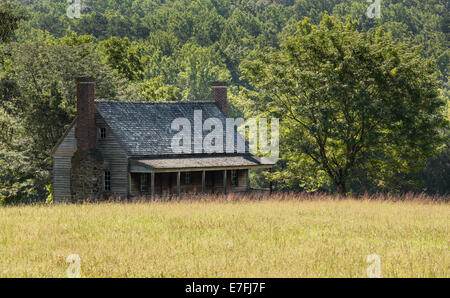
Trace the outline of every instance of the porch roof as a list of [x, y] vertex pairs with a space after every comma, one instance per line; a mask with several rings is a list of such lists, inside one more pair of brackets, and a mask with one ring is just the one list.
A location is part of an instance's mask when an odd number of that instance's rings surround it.
[[218, 156], [196, 156], [157, 158], [133, 159], [130, 160], [130, 172], [158, 172], [181, 171], [195, 171], [208, 170], [231, 169], [258, 168], [271, 168], [275, 163], [269, 163], [258, 157], [248, 154], [244, 155]]

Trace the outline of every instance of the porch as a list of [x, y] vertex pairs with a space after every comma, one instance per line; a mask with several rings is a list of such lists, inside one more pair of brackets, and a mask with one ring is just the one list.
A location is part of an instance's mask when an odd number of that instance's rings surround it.
[[270, 168], [274, 165], [265, 163], [259, 158], [248, 154], [237, 155], [239, 154], [223, 155], [198, 155], [145, 158], [136, 158], [130, 159], [129, 178], [129, 192], [130, 196], [147, 196], [151, 197], [160, 196], [164, 197], [171, 196], [180, 196], [187, 193], [193, 194], [206, 193], [210, 193], [215, 194], [219, 193], [244, 192], [249, 190], [249, 169], [260, 168]]
[[249, 188], [249, 173], [248, 169], [228, 169], [223, 170], [199, 170], [195, 171], [191, 170], [171, 172], [164, 171], [162, 172], [155, 171], [151, 172], [130, 172], [130, 195], [133, 197], [164, 197], [181, 196], [184, 194], [196, 194], [209, 193], [211, 194], [237, 192], [246, 192]]

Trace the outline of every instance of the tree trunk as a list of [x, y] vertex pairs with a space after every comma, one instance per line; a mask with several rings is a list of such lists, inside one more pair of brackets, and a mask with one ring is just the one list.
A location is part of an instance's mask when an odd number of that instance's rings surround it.
[[347, 190], [346, 181], [342, 181], [338, 183], [337, 188], [338, 186], [338, 191], [340, 196], [344, 196], [344, 198], [347, 194]]

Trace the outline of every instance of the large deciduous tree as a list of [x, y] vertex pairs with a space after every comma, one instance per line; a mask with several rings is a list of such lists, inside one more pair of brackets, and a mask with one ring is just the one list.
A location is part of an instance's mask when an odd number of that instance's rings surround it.
[[273, 175], [285, 181], [300, 181], [301, 186], [312, 189], [330, 183], [343, 195], [348, 192], [348, 183], [361, 170], [365, 171], [375, 184], [382, 188], [393, 181], [399, 172], [405, 173], [421, 167], [426, 159], [434, 154], [442, 141], [441, 128], [448, 125], [441, 113], [444, 102], [440, 96], [435, 66], [432, 61], [422, 58], [417, 49], [395, 42], [381, 30], [374, 34], [359, 32], [357, 23], [349, 18], [345, 23], [337, 21], [326, 14], [318, 26], [314, 26], [306, 19], [299, 23], [296, 33], [285, 40], [279, 50], [275, 49], [267, 53], [257, 52], [241, 64], [241, 71], [253, 88], [244, 90], [241, 103], [250, 115], [269, 115], [281, 118], [281, 152], [288, 168]]

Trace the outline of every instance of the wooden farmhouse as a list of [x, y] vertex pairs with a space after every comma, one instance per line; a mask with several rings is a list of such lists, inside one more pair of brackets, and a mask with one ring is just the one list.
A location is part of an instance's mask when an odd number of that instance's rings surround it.
[[[117, 197], [127, 198], [134, 197], [179, 196], [185, 193], [213, 193], [244, 192], [249, 190], [249, 170], [255, 168], [271, 168], [273, 164], [263, 163], [261, 159], [248, 153], [248, 145], [243, 153], [205, 153], [204, 150], [187, 153], [174, 152], [171, 143], [177, 132], [172, 129], [171, 124], [175, 119], [184, 118], [194, 123], [194, 113], [201, 113], [203, 121], [210, 118], [220, 119], [225, 127], [227, 104], [227, 86], [223, 83], [212, 83], [212, 101], [172, 102], [134, 102], [94, 101], [95, 82], [92, 77], [79, 78], [77, 85], [77, 117], [56, 145], [52, 151], [53, 163], [54, 197], [55, 202], [70, 202], [88, 200], [96, 200]], [[193, 133], [192, 140], [192, 148], [196, 141]], [[242, 137], [237, 132], [235, 140]]]

